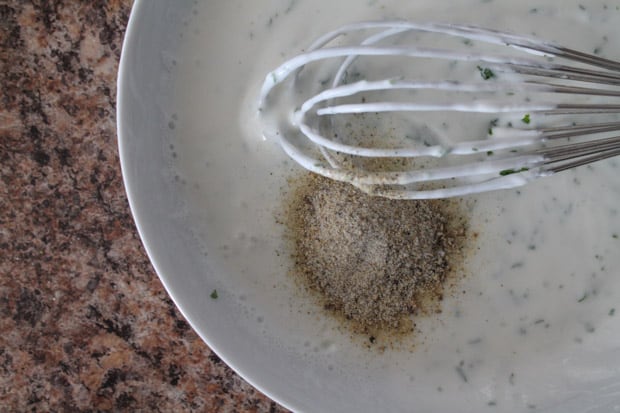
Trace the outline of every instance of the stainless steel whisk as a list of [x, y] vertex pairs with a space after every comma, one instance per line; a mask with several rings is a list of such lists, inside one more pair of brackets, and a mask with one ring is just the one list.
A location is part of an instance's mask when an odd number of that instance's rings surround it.
[[[274, 136], [288, 155], [306, 169], [333, 179], [348, 182], [369, 193], [392, 198], [415, 199], [443, 198], [521, 186], [535, 179], [615, 156], [620, 152], [620, 62], [533, 38], [467, 25], [397, 21], [352, 23], [321, 36], [304, 52], [288, 60], [267, 75], [261, 90], [260, 113], [276, 125], [266, 135]], [[441, 128], [424, 126], [428, 119], [450, 119], [457, 114], [465, 115], [462, 121], [468, 125], [478, 121], [480, 133], [474, 137], [445, 138]], [[405, 124], [395, 115], [407, 114]]]

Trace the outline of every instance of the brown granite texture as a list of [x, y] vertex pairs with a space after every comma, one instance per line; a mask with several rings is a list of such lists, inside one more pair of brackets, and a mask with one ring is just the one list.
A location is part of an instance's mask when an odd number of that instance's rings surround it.
[[131, 0], [32, 0], [0, 0], [0, 78], [1, 82], [0, 139], [0, 411], [253, 411], [284, 411], [233, 373], [193, 332], [165, 293], [145, 254], [133, 224], [121, 180], [115, 129], [115, 79], [123, 35], [131, 4]]

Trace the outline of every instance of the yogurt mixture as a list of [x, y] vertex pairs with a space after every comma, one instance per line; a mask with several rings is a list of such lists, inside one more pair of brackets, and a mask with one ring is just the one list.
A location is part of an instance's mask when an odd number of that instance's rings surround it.
[[[610, 1], [535, 1], [465, 0], [439, 1], [361, 0], [296, 0], [197, 2], [182, 34], [184, 46], [175, 59], [177, 86], [176, 111], [170, 115], [170, 159], [175, 179], [186, 188], [187, 219], [210, 264], [221, 274], [217, 281], [219, 298], [234, 300], [246, 315], [238, 320], [258, 341], [266, 341], [307, 362], [308, 369], [300, 373], [300, 383], [326, 381], [326, 395], [309, 395], [309, 399], [341, 398], [334, 411], [363, 406], [370, 411], [447, 411], [566, 411], [567, 406], [576, 411], [620, 411], [620, 253], [620, 186], [618, 158], [540, 180], [520, 189], [474, 196], [462, 201], [469, 207], [471, 231], [479, 234], [466, 260], [465, 276], [454, 295], [443, 300], [443, 313], [416, 320], [420, 333], [396, 348], [380, 353], [369, 350], [299, 291], [287, 273], [290, 264], [280, 225], [275, 220], [287, 178], [302, 171], [274, 142], [263, 139], [256, 108], [260, 87], [267, 72], [305, 48], [314, 38], [347, 22], [388, 18], [469, 23], [536, 36], [615, 59], [620, 59], [620, 5]], [[472, 126], [451, 123], [448, 117], [446, 127], [455, 130]]]

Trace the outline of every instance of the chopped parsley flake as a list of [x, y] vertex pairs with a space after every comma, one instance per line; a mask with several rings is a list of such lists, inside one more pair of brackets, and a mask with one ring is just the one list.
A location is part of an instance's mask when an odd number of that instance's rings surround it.
[[487, 151], [487, 156], [491, 156], [495, 153], [493, 151]]
[[579, 299], [578, 300], [579, 303], [583, 302], [588, 296], [587, 292], [586, 294], [585, 292], [582, 297]]
[[495, 77], [495, 73], [492, 70], [488, 68], [484, 68], [480, 66], [477, 66], [481, 76], [484, 80], [488, 80]]
[[468, 379], [466, 375], [462, 365], [460, 365], [455, 368], [458, 375], [463, 381], [467, 383], [468, 381]]
[[215, 289], [211, 292], [210, 297], [214, 300], [218, 298], [218, 293], [216, 289]]
[[524, 167], [520, 169], [506, 169], [499, 172], [500, 177], [501, 176], [505, 176], [521, 172], [527, 171], [530, 169], [528, 168]]
[[530, 124], [531, 120], [530, 118], [530, 114], [525, 114], [523, 118], [522, 117], [521, 121], [526, 124]]
[[609, 311], [609, 316], [614, 316], [615, 312], [615, 308], [611, 308]]

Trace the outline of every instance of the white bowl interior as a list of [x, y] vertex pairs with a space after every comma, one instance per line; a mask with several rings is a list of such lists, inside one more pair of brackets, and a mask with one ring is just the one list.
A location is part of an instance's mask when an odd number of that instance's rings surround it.
[[[572, 297], [558, 304], [568, 306], [552, 314], [566, 332], [553, 337], [539, 335], [519, 343], [512, 336], [496, 341], [488, 351], [496, 357], [485, 361], [487, 370], [506, 377], [507, 382], [498, 387], [492, 377], [482, 377], [463, 383], [454, 371], [460, 357], [469, 357], [468, 348], [456, 357], [450, 345], [474, 338], [461, 336], [447, 319], [428, 321], [429, 341], [437, 343], [433, 350], [379, 354], [355, 348], [346, 349], [346, 333], [333, 332], [334, 323], [316, 319], [319, 312], [308, 315], [286, 309], [291, 300], [299, 300], [299, 308], [310, 308], [312, 303], [294, 295], [286, 280], [286, 269], [273, 276], [280, 288], [263, 296], [252, 293], [252, 284], [260, 291], [268, 291], [265, 280], [267, 263], [257, 262], [255, 279], [209, 241], [210, 229], [218, 235], [229, 221], [210, 216], [208, 211], [201, 216], [193, 203], [222, 196], [222, 203], [230, 196], [208, 188], [215, 179], [222, 180], [217, 170], [205, 175], [205, 186], [191, 189], [192, 181], [177, 172], [175, 161], [191, 157], [191, 150], [179, 148], [172, 157], [172, 145], [182, 145], [177, 136], [189, 130], [175, 119], [184, 115], [179, 111], [179, 88], [186, 88], [178, 78], [188, 71], [181, 52], [196, 26], [208, 31], [209, 20], [226, 16], [225, 7], [207, 2], [199, 8], [204, 27], [196, 22], [197, 1], [137, 0], [131, 15], [119, 73], [118, 100], [119, 145], [124, 180], [134, 218], [148, 254], [167, 291], [197, 333], [222, 359], [252, 384], [282, 404], [297, 411], [391, 411], [449, 409], [474, 412], [499, 397], [550, 412], [583, 411], [608, 411], [620, 408], [620, 384], [618, 380], [620, 342], [617, 322], [606, 315], [620, 289], [612, 274], [620, 269], [618, 258], [606, 262], [608, 273], [599, 275], [600, 303], [576, 306]], [[597, 181], [584, 172], [554, 181], [554, 190], [570, 200], [574, 177], [600, 185], [576, 196], [575, 218], [557, 226], [562, 227], [547, 243], [560, 243], [563, 237], [584, 237], [573, 244], [590, 254], [598, 244], [596, 239], [607, 227], [618, 228], [618, 218], [583, 231], [589, 223], [587, 210], [598, 215], [618, 204], [619, 184], [608, 185], [613, 179], [615, 165], [609, 164]], [[489, 268], [489, 273], [466, 281], [467, 291], [489, 291], [478, 315], [473, 296], [445, 305], [469, 309], [469, 317], [462, 321], [467, 328], [484, 330], [484, 311], [516, 311], [521, 304], [509, 304], [504, 291], [492, 282], [498, 264], [480, 259], [471, 265]], [[519, 195], [513, 193], [479, 198], [494, 208], [520, 209], [524, 221], [540, 212], [544, 206], [521, 203]], [[271, 226], [269, 210], [275, 201], [263, 200], [256, 210], [238, 218], [239, 222], [254, 221], [257, 230]], [[577, 347], [571, 334], [590, 320], [596, 325], [596, 337]], [[317, 337], [322, 356], [309, 356], [299, 347]], [[589, 287], [588, 277], [577, 278], [567, 289], [574, 296]], [[580, 259], [567, 256], [565, 266], [555, 261], [540, 267], [536, 271], [579, 265]], [[269, 166], [248, 161], [249, 174], [262, 178]], [[503, 354], [497, 350], [505, 341], [525, 350], [525, 354]], [[515, 249], [497, 251], [497, 260], [506, 262], [518, 258]], [[546, 197], [550, 182], [532, 188], [530, 196]], [[530, 291], [528, 281], [519, 282], [513, 278], [505, 278], [504, 284]], [[282, 178], [272, 178], [264, 192], [271, 194], [284, 182]], [[509, 381], [511, 366], [519, 367], [518, 390]], [[440, 376], [450, 373], [450, 382], [439, 392]], [[266, 148], [278, 162], [285, 162], [276, 148]], [[276, 228], [264, 245], [278, 245]], [[219, 57], [215, 54], [201, 57], [206, 67]], [[218, 103], [205, 96], [205, 111]], [[545, 252], [555, 259], [562, 254], [550, 249]], [[442, 350], [451, 361], [440, 364]], [[513, 411], [512, 407], [497, 405], [498, 411]], [[218, 300], [209, 297], [213, 289], [219, 292]], [[489, 245], [496, 241], [493, 237], [480, 241]], [[448, 332], [434, 332], [443, 325]], [[268, 255], [264, 260], [283, 260]], [[502, 222], [497, 210], [493, 219]], [[311, 39], [307, 34], [301, 33], [297, 37]], [[245, 88], [244, 81], [234, 87]], [[571, 249], [567, 255], [580, 253]]]

